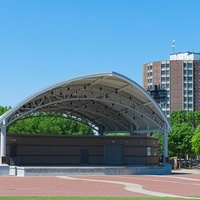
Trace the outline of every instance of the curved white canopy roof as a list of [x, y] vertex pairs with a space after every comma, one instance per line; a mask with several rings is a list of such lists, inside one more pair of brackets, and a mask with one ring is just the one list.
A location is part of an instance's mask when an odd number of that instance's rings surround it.
[[82, 76], [63, 81], [49, 86], [35, 93], [22, 101], [3, 115], [0, 118], [0, 124], [5, 123], [7, 126], [17, 120], [33, 116], [34, 113], [45, 112], [52, 116], [56, 114], [60, 113], [67, 117], [75, 119], [78, 118], [86, 121], [94, 127], [98, 127], [99, 132], [114, 131], [124, 131], [132, 133], [137, 132], [153, 132], [158, 131], [163, 132], [163, 125], [166, 124], [169, 129], [171, 128], [167, 119], [153, 98], [139, 85], [130, 79], [116, 72], [110, 72], [106, 73], [101, 73]]

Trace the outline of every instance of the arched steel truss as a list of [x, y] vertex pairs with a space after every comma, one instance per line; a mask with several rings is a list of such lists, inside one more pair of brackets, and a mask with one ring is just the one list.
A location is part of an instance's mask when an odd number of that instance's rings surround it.
[[76, 119], [81, 119], [84, 121], [101, 134], [110, 131], [124, 131], [132, 133], [137, 132], [163, 132], [163, 125], [166, 124], [170, 129], [170, 124], [154, 100], [148, 95], [146, 91], [133, 81], [115, 72], [103, 73], [83, 76], [74, 79], [66, 80], [48, 87], [34, 94], [21, 102], [2, 116], [0, 118], [0, 124], [4, 121], [7, 126], [20, 119], [31, 117], [36, 113], [42, 112], [52, 116], [56, 114], [61, 114], [67, 118]]

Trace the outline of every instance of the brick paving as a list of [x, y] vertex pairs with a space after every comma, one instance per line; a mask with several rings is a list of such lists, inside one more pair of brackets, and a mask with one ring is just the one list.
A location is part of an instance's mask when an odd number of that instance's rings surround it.
[[[186, 197], [198, 196], [200, 200], [200, 174], [176, 173], [178, 174], [166, 175], [162, 176], [156, 175], [155, 176], [149, 175], [117, 175], [113, 176], [109, 175], [105, 176], [97, 175], [99, 176], [88, 176], [90, 175], [67, 177], [16, 177], [12, 176], [4, 177], [0, 177], [0, 196], [87, 196], [100, 196], [115, 197], [113, 196], [122, 197], [132, 197], [136, 196], [139, 197], [156, 196], [160, 195], [167, 196], [174, 195]], [[129, 190], [126, 189], [127, 186]]]

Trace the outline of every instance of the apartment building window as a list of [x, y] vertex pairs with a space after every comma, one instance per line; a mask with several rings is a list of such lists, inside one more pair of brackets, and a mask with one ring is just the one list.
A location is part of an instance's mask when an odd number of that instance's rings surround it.
[[150, 65], [149, 67], [148, 65], [148, 70], [152, 70], [152, 65]]
[[188, 95], [192, 95], [192, 90], [188, 90]]
[[167, 96], [170, 96], [170, 92], [171, 91], [167, 90]]
[[192, 110], [193, 108], [193, 104], [191, 103], [187, 103], [189, 104], [185, 103], [184, 106], [184, 110]]
[[162, 103], [164, 104], [161, 104], [161, 109], [166, 109], [166, 104]]
[[192, 89], [193, 84], [191, 83], [184, 83], [184, 88]]
[[188, 97], [188, 102], [192, 102], [193, 100], [193, 98], [192, 97]]
[[148, 77], [152, 77], [152, 72], [148, 72]]
[[189, 103], [193, 102], [193, 98], [191, 97], [184, 97], [184, 102], [191, 102]]
[[167, 116], [169, 116], [170, 115], [170, 111], [167, 111]]
[[161, 88], [164, 89], [166, 88], [166, 85], [165, 84], [161, 84]]
[[188, 88], [192, 89], [190, 88], [192, 88], [192, 83], [188, 83]]
[[193, 104], [189, 103], [188, 105], [188, 109], [192, 109], [193, 108]]
[[193, 65], [192, 67], [192, 63], [186, 63], [188, 64], [187, 67], [191, 69], [192, 69]]
[[161, 82], [166, 82], [166, 77], [161, 77]]
[[188, 93], [187, 90], [184, 90], [184, 96], [187, 96]]
[[191, 90], [184, 90], [184, 96], [193, 95], [193, 91]]
[[188, 75], [187, 74], [187, 70], [184, 70], [184, 76]]
[[161, 64], [161, 69], [165, 69], [166, 67], [166, 65], [165, 64]]
[[192, 82], [193, 78], [194, 77], [188, 76], [190, 77], [185, 76], [184, 78], [184, 82]]
[[152, 83], [152, 79], [148, 79], [148, 83]]
[[184, 76], [189, 75], [193, 75], [193, 71], [191, 70], [184, 70]]
[[161, 75], [166, 75], [166, 71], [161, 71]]
[[192, 69], [193, 67], [192, 63], [184, 63], [184, 68], [186, 69], [189, 68], [187, 69]]
[[192, 70], [188, 70], [188, 75], [193, 75], [193, 71]]

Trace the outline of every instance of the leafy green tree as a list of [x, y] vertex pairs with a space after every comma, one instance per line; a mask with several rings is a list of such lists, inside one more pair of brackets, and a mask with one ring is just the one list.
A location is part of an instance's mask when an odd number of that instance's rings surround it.
[[188, 123], [192, 126], [190, 127], [196, 128], [200, 123], [200, 111], [189, 111], [186, 116], [186, 119], [187, 123]]
[[195, 153], [199, 155], [200, 155], [200, 125], [196, 128], [195, 133], [192, 138], [192, 148]]
[[178, 124], [174, 124], [173, 127], [172, 131], [169, 132], [168, 137], [169, 155], [172, 156], [184, 157], [187, 154], [191, 155], [192, 153], [192, 148], [191, 141], [194, 133], [194, 129], [187, 123], [176, 123]]
[[[49, 117], [47, 114], [43, 113], [35, 113], [33, 117], [19, 120], [9, 126], [8, 127], [7, 132], [9, 133], [30, 134], [47, 134], [78, 135], [92, 135], [93, 131], [91, 127], [90, 127], [86, 124], [84, 124], [80, 121], [74, 121], [66, 118], [61, 115], [63, 114], [58, 114], [54, 117]], [[10, 107], [6, 107], [0, 106], [0, 116], [2, 115], [10, 109], [12, 108]]]
[[[197, 128], [200, 123], [200, 111], [189, 111], [187, 114], [184, 110], [180, 110], [178, 111], [173, 111], [170, 116], [169, 120], [172, 126], [172, 130], [169, 134], [168, 140], [169, 146], [169, 155], [172, 156], [179, 156], [183, 157], [185, 153], [186, 154], [193, 155], [194, 152], [197, 152], [198, 146], [198, 136], [199, 136], [197, 132], [198, 132]], [[193, 135], [198, 135], [197, 137]]]
[[6, 105], [6, 107], [0, 106], [0, 117], [2, 115], [10, 109], [11, 109], [11, 107], [7, 107]]
[[70, 135], [92, 135], [93, 131], [91, 127], [87, 126], [87, 124], [80, 123], [82, 122], [80, 121], [74, 121], [66, 118], [61, 115], [58, 115], [54, 117], [50, 117], [44, 114], [35, 113], [34, 117], [16, 121], [15, 123], [11, 124], [8, 128], [8, 133], [30, 134], [49, 134]]
[[181, 124], [187, 121], [187, 119], [186, 121], [187, 117], [185, 111], [181, 110], [177, 110], [179, 111], [173, 111], [170, 115], [169, 120], [172, 126], [175, 124], [179, 124], [180, 123]]

